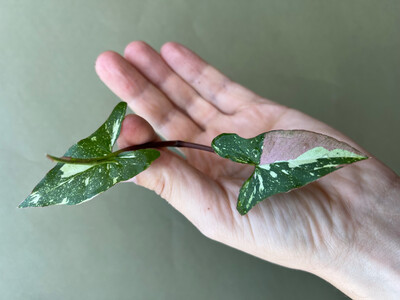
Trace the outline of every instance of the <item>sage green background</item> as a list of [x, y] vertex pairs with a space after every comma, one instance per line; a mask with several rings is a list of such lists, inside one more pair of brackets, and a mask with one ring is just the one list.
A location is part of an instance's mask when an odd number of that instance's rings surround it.
[[62, 154], [71, 144], [88, 135], [101, 124], [118, 100], [98, 79], [94, 71], [94, 62], [100, 52], [111, 49], [122, 53], [125, 45], [134, 40], [144, 40], [157, 49], [166, 41], [173, 40], [187, 45], [235, 80], [266, 97], [301, 110], [343, 131], [396, 171], [400, 171], [399, 141], [400, 81], [400, 1], [307, 0], [241, 1], [215, 0], [137, 1], [34, 1], [0, 0], [0, 175], [0, 299], [341, 299], [346, 297], [329, 284], [310, 274], [279, 267], [205, 238], [182, 216], [154, 193], [131, 184], [122, 184], [108, 191], [92, 201], [78, 207], [51, 207], [43, 209], [16, 209], [18, 205], [53, 164], [44, 158], [45, 153]]

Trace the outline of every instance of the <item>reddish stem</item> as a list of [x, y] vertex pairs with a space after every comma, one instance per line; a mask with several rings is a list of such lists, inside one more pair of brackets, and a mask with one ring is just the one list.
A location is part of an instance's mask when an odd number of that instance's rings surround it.
[[51, 155], [47, 154], [47, 157], [52, 160], [57, 162], [75, 164], [86, 164], [95, 162], [100, 163], [106, 163], [111, 161], [109, 159], [118, 155], [123, 152], [132, 151], [143, 149], [153, 148], [170, 147], [183, 147], [195, 149], [215, 153], [212, 147], [204, 145], [193, 143], [176, 140], [172, 141], [161, 141], [144, 143], [144, 144], [130, 146], [119, 150], [112, 153], [106, 156], [98, 158], [93, 158], [85, 159], [75, 158], [64, 156], [59, 158]]
[[166, 141], [150, 142], [138, 145], [135, 145], [124, 148], [117, 151], [117, 153], [120, 153], [128, 151], [132, 151], [142, 149], [152, 148], [171, 147], [183, 147], [195, 149], [204, 151], [213, 152], [214, 152], [213, 148], [209, 146], [194, 143], [186, 142], [178, 140], [175, 140], [171, 141]]

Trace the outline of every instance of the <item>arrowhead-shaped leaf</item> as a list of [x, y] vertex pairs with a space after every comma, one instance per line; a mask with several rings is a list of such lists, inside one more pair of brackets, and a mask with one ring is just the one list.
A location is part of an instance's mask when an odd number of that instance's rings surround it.
[[120, 102], [113, 110], [109, 117], [100, 128], [97, 129], [93, 134], [86, 138], [80, 141], [76, 144], [70, 147], [64, 155], [65, 156], [79, 158], [95, 158], [109, 155], [112, 151], [112, 148], [116, 141], [120, 133], [121, 124], [124, 118], [126, 111], [127, 106], [126, 102]]
[[18, 206], [21, 207], [33, 207], [64, 204], [67, 205], [75, 205], [89, 200], [108, 189], [119, 182], [127, 180], [135, 176], [147, 168], [160, 155], [159, 151], [151, 149], [145, 149], [121, 153], [116, 156], [110, 156], [114, 144], [119, 135], [122, 121], [125, 115], [126, 109], [126, 103], [120, 102], [115, 108], [107, 120], [96, 132], [69, 148], [64, 156], [80, 159], [93, 159], [93, 161], [87, 164], [63, 163], [59, 163], [53, 168], [46, 175], [34, 189], [30, 195]]
[[255, 170], [242, 186], [238, 197], [237, 210], [243, 215], [259, 202], [272, 195], [289, 191], [307, 184], [338, 169], [344, 165], [368, 158], [359, 151], [345, 143], [325, 135], [303, 130], [277, 130], [261, 134], [253, 138], [245, 139], [235, 134], [222, 134], [213, 139], [212, 146], [217, 154], [236, 162], [255, 165]]

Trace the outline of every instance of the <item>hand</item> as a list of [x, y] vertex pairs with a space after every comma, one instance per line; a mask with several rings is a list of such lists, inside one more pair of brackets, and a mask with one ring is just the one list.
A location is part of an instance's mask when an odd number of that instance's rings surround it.
[[[136, 183], [156, 192], [184, 215], [206, 236], [266, 260], [285, 266], [308, 271], [324, 278], [352, 297], [390, 295], [391, 289], [374, 291], [372, 285], [382, 286], [400, 280], [400, 180], [392, 171], [374, 158], [346, 167], [302, 188], [283, 194], [277, 195], [259, 203], [246, 216], [241, 216], [236, 210], [237, 197], [241, 186], [252, 172], [252, 167], [231, 162], [214, 154], [191, 149], [182, 149], [185, 159], [166, 149], [161, 149], [161, 156], [149, 169], [135, 177]], [[118, 96], [124, 100], [137, 115], [128, 115], [124, 120], [118, 146], [123, 147], [159, 139], [153, 129], [169, 140], [176, 139], [209, 145], [214, 137], [223, 132], [233, 132], [247, 138], [275, 129], [304, 129], [326, 134], [348, 143], [367, 153], [347, 137], [324, 124], [300, 112], [275, 103], [259, 96], [227, 78], [188, 49], [176, 43], [166, 43], [159, 53], [143, 42], [133, 42], [126, 48], [124, 57], [110, 51], [101, 54], [96, 63], [96, 71], [103, 82]], [[370, 272], [379, 267], [381, 273]]]

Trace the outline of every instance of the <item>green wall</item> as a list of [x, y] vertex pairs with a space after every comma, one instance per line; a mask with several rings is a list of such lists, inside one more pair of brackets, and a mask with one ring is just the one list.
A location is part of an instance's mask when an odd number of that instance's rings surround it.
[[309, 274], [280, 267], [258, 259], [203, 237], [188, 221], [154, 193], [130, 184], [122, 184], [88, 203], [75, 207], [51, 207], [43, 209], [16, 209], [18, 205], [53, 164], [44, 158], [44, 153], [60, 154], [76, 141], [88, 135], [101, 124], [118, 100], [99, 80], [94, 71], [95, 58], [103, 51], [111, 49], [122, 53], [125, 45], [134, 40], [144, 40], [157, 49], [166, 41], [178, 41], [193, 49], [236, 81], [275, 101], [301, 110], [341, 130], [399, 173], [400, 83], [400, 1], [340, 0], [288, 0], [240, 1], [216, 0], [100, 1], [0, 0], [0, 187], [1, 195], [0, 218], [0, 299], [343, 299], [344, 295], [324, 281]]

